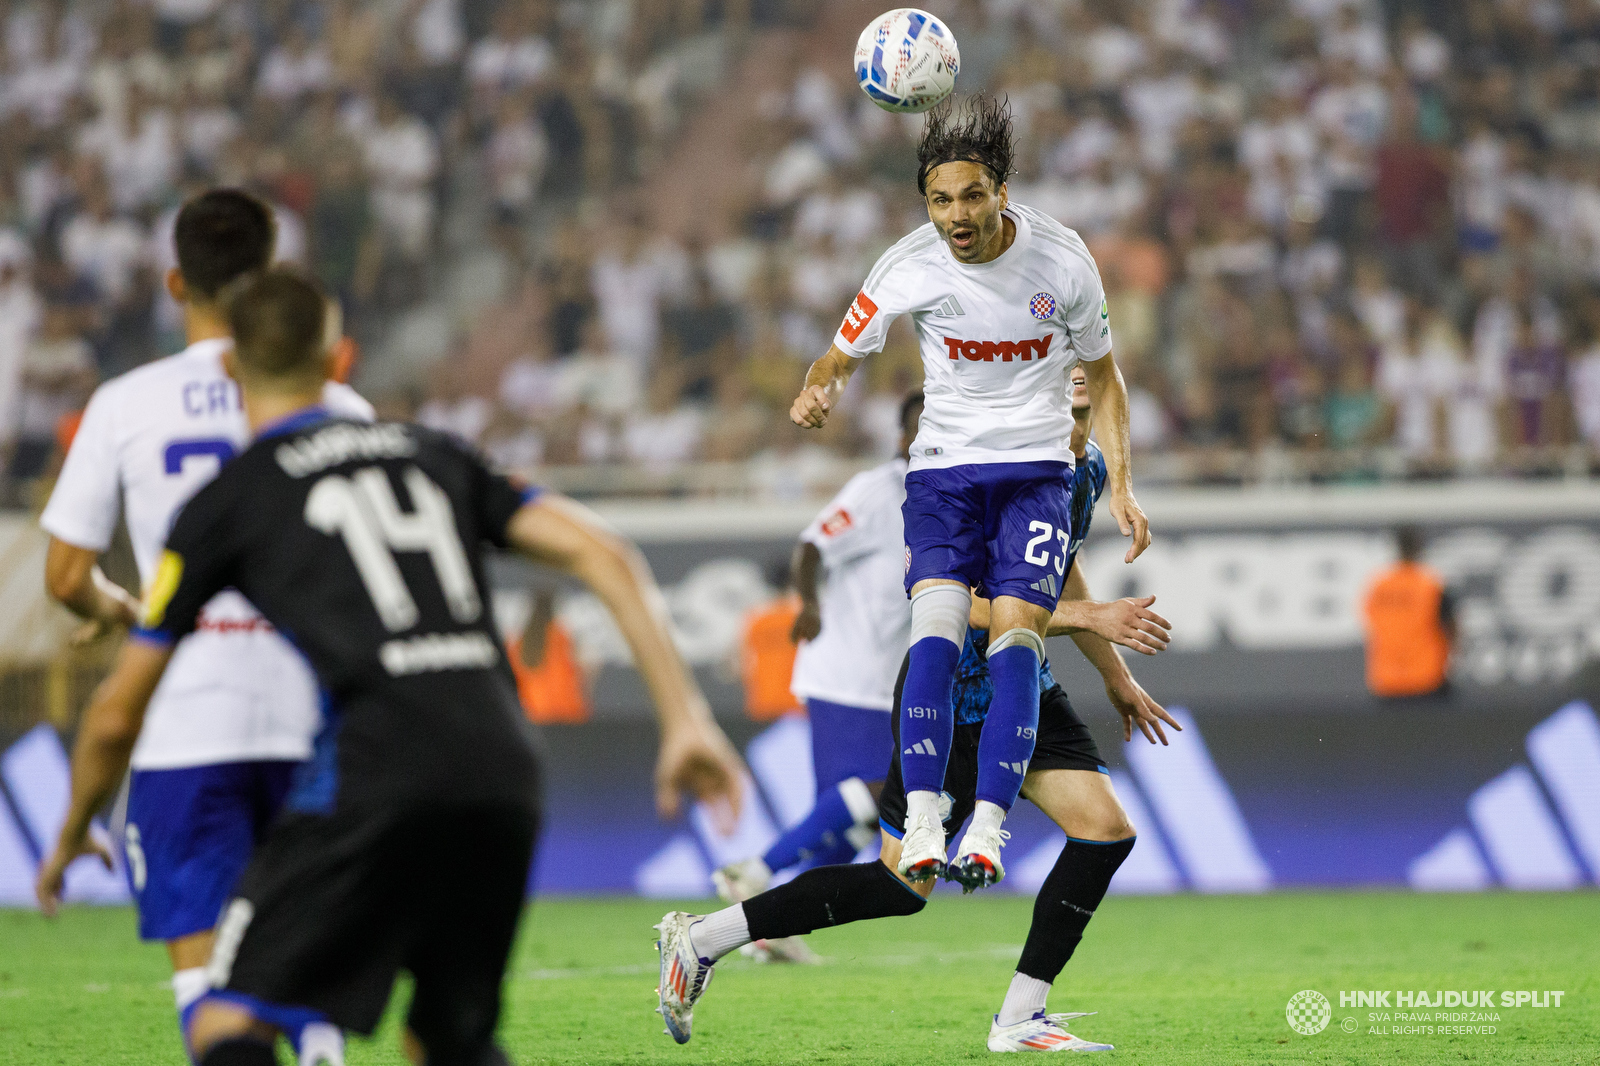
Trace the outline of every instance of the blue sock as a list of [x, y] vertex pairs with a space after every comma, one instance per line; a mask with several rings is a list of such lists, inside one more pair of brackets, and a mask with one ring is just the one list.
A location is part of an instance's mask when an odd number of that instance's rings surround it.
[[776, 872], [823, 853], [837, 851], [842, 843], [847, 845], [846, 833], [854, 824], [855, 820], [837, 785], [820, 793], [812, 810], [802, 821], [786, 832], [768, 849], [763, 858], [770, 870]]
[[906, 791], [941, 792], [953, 736], [952, 689], [955, 670], [961, 651], [960, 645], [942, 637], [928, 636], [917, 641], [910, 649], [909, 665], [899, 710], [902, 778]]
[[1018, 796], [1035, 743], [1039, 711], [1039, 657], [1031, 646], [1014, 644], [990, 655], [988, 659], [994, 694], [980, 737], [976, 799], [989, 801], [1009, 811]]

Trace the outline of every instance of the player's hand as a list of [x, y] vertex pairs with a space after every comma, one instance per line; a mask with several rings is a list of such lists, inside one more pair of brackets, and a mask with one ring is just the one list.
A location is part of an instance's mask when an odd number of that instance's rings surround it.
[[86, 621], [75, 630], [71, 638], [72, 646], [84, 646], [93, 643], [109, 635], [127, 629], [137, 623], [141, 609], [140, 602], [125, 590], [100, 576], [97, 570], [95, 576], [97, 596], [96, 616]]
[[1168, 745], [1169, 741], [1162, 727], [1163, 721], [1179, 732], [1182, 728], [1161, 705], [1152, 699], [1131, 675], [1125, 672], [1121, 677], [1107, 680], [1106, 687], [1108, 698], [1123, 720], [1125, 742], [1131, 740], [1135, 724], [1150, 743]]
[[1170, 638], [1171, 623], [1150, 609], [1156, 599], [1153, 595], [1140, 598], [1127, 598], [1092, 605], [1090, 631], [1111, 642], [1147, 655], [1154, 655], [1167, 648]]
[[658, 813], [665, 819], [675, 818], [681, 812], [681, 796], [685, 793], [708, 805], [715, 826], [722, 835], [731, 835], [736, 826], [743, 799], [744, 766], [730, 742], [714, 722], [693, 720], [663, 733], [655, 776]]
[[790, 418], [795, 424], [804, 428], [820, 428], [825, 425], [831, 410], [832, 402], [829, 398], [827, 389], [821, 385], [812, 385], [803, 389], [791, 407]]
[[1116, 519], [1121, 535], [1127, 537], [1131, 535], [1134, 540], [1125, 556], [1125, 563], [1132, 563], [1151, 543], [1152, 539], [1147, 518], [1132, 495], [1128, 494], [1113, 495], [1109, 503], [1110, 514]]
[[97, 856], [109, 871], [114, 868], [112, 856], [105, 846], [86, 834], [75, 841], [61, 841], [41, 866], [36, 885], [36, 895], [42, 912], [48, 917], [55, 917], [60, 905], [66, 868], [76, 859], [83, 856]]
[[797, 644], [803, 641], [815, 640], [821, 629], [820, 606], [815, 603], [804, 603], [792, 626], [790, 636], [792, 642]]

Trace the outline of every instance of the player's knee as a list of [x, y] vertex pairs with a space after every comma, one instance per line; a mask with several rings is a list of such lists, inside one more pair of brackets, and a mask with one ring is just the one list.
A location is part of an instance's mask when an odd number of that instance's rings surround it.
[[1027, 647], [1033, 651], [1037, 659], [1041, 661], [1045, 658], [1045, 649], [1043, 639], [1031, 629], [1019, 627], [1007, 630], [996, 639], [989, 647], [988, 654], [991, 659], [1000, 652], [1013, 647]]
[[[917, 882], [912, 882], [901, 876], [896, 868], [898, 853], [894, 857], [886, 856], [880, 857], [879, 866], [893, 883], [892, 887], [901, 891], [886, 894], [886, 898], [894, 902], [896, 908], [889, 914], [906, 915], [914, 914], [922, 910], [935, 885], [933, 879]], [[911, 899], [907, 892], [916, 897]]]
[[959, 648], [963, 645], [967, 631], [971, 600], [971, 590], [959, 584], [939, 584], [923, 589], [911, 597], [911, 629], [910, 644], [913, 648], [925, 637], [938, 637], [947, 640]]

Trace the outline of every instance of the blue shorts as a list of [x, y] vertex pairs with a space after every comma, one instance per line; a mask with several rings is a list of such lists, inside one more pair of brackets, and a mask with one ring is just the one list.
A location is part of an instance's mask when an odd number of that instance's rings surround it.
[[822, 793], [848, 778], [855, 777], [867, 783], [886, 780], [893, 753], [892, 712], [842, 705], [816, 699], [806, 699], [806, 706], [811, 728], [813, 763], [817, 794]]
[[138, 904], [141, 937], [146, 940], [170, 940], [212, 929], [252, 853], [277, 814], [288, 791], [297, 762], [280, 760], [214, 764], [166, 770], [134, 770], [130, 781], [125, 832], [128, 878]]
[[983, 590], [988, 597], [1013, 596], [1053, 612], [1061, 593], [1071, 532], [1071, 465], [1056, 460], [1021, 463], [973, 464], [913, 471], [906, 476], [906, 499], [902, 509], [907, 550], [905, 585], [908, 594], [919, 581], [934, 578], [954, 579]]

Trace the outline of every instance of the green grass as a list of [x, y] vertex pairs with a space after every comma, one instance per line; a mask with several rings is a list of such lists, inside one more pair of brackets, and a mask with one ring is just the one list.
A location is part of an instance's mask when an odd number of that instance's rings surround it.
[[[1074, 1027], [1085, 1036], [1118, 1044], [1109, 1061], [1129, 1063], [1600, 1063], [1600, 898], [1595, 895], [1284, 894], [1257, 897], [1112, 898], [1106, 902], [1051, 996], [1052, 1010], [1099, 1010]], [[549, 900], [530, 911], [509, 977], [502, 1040], [518, 1063], [938, 1063], [982, 1060], [989, 1014], [998, 1008], [1029, 919], [1031, 900], [940, 893], [921, 915], [824, 931], [810, 938], [826, 965], [796, 968], [727, 961], [696, 1012], [694, 1041], [681, 1049], [663, 1035], [654, 1007], [655, 961], [650, 927], [667, 905], [629, 900]], [[161, 947], [137, 944], [129, 910], [74, 909], [54, 926], [27, 912], [0, 912], [0, 1060], [10, 1066], [89, 1063], [182, 1064]], [[1564, 990], [1560, 1008], [1500, 1008], [1494, 1036], [1386, 1036], [1367, 1033], [1367, 1010], [1338, 1007], [1340, 989], [1480, 989]], [[1283, 1010], [1291, 994], [1310, 987], [1330, 996], [1333, 1024], [1317, 1036], [1300, 1036], [1287, 1027]], [[399, 1063], [393, 1009], [374, 1041], [352, 1044], [351, 1065]], [[1340, 1031], [1346, 1016], [1361, 1022], [1357, 1034]]]

